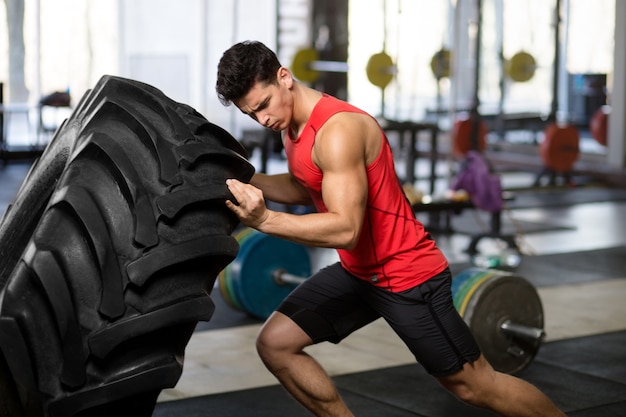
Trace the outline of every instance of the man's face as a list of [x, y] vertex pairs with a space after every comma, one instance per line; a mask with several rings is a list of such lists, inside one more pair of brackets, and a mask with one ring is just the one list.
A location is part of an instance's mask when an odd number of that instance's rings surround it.
[[292, 98], [290, 92], [290, 82], [291, 78], [289, 73], [288, 80], [285, 77], [284, 70], [288, 73], [283, 67], [278, 72], [277, 76], [278, 84], [265, 84], [258, 82], [254, 85], [244, 97], [234, 103], [243, 113], [248, 115], [260, 124], [275, 131], [282, 131], [290, 126], [292, 114]]

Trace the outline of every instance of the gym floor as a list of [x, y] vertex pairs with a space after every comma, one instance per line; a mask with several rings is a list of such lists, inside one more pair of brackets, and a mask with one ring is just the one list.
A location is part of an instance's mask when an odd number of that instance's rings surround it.
[[[534, 180], [531, 173], [514, 172], [501, 174], [505, 188], [517, 188], [516, 197], [504, 214], [502, 228], [518, 235], [524, 255], [516, 273], [528, 279], [537, 289], [544, 308], [546, 338], [534, 360], [519, 376], [536, 385], [571, 417], [626, 416], [626, 237], [626, 189], [607, 189], [590, 183], [572, 188], [559, 187], [523, 188]], [[248, 314], [231, 308], [224, 300], [216, 287], [212, 294], [217, 308], [211, 321], [199, 324], [187, 347], [183, 374], [176, 387], [162, 391], [153, 417], [187, 416], [305, 416], [310, 415], [291, 399], [264, 368], [254, 350], [254, 338], [262, 323]], [[408, 351], [382, 321], [378, 321], [352, 335], [339, 345], [323, 344], [309, 349], [333, 377], [342, 395], [358, 416], [447, 416], [489, 416], [494, 414], [464, 405], [445, 391], [417, 365]], [[465, 249], [472, 233], [479, 232], [485, 219], [471, 213], [451, 217], [454, 233], [434, 235], [449, 260], [455, 274], [470, 266]], [[29, 168], [28, 162], [11, 162], [0, 168], [0, 216], [11, 202]], [[321, 266], [336, 259], [333, 251], [310, 250], [314, 265]], [[480, 248], [482, 253], [498, 252], [498, 241], [485, 241]], [[284, 162], [278, 159], [271, 163], [269, 171], [283, 169]], [[418, 160], [417, 173], [428, 171]]]

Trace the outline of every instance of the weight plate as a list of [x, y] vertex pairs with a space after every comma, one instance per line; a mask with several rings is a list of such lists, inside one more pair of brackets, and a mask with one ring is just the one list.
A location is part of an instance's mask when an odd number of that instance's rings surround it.
[[291, 284], [278, 284], [275, 280], [273, 274], [277, 269], [282, 269], [294, 275], [307, 277], [312, 273], [308, 249], [304, 246], [261, 233], [255, 230], [248, 235], [242, 244], [238, 255], [232, 263], [230, 279], [233, 293], [245, 311], [258, 318], [265, 319], [277, 308], [280, 303], [297, 285]]
[[394, 67], [392, 58], [384, 52], [380, 52], [371, 56], [368, 61], [366, 68], [366, 73], [369, 81], [374, 85], [383, 89], [392, 81], [394, 72]]
[[450, 77], [450, 71], [451, 53], [449, 49], [443, 48], [436, 52], [431, 59], [430, 63], [430, 67], [433, 74], [437, 80], [444, 78]]
[[318, 79], [319, 75], [318, 71], [311, 69], [312, 63], [319, 60], [319, 54], [314, 48], [305, 48], [296, 52], [292, 61], [291, 70], [294, 76], [299, 80], [306, 83], [313, 83]]
[[611, 112], [611, 106], [607, 105], [604, 105], [599, 108], [593, 113], [589, 124], [590, 132], [592, 136], [600, 145], [605, 146], [607, 145], [608, 123], [608, 119]]
[[463, 318], [469, 326], [481, 350], [486, 358], [496, 370], [510, 374], [515, 374], [526, 368], [533, 360], [541, 344], [541, 339], [534, 340], [505, 334], [500, 328], [503, 322], [508, 320], [516, 324], [543, 329], [544, 321], [542, 304], [537, 292], [533, 285], [523, 278], [500, 271], [492, 270], [496, 272], [489, 277], [476, 280], [471, 290], [467, 294], [467, 306]]
[[574, 164], [578, 160], [580, 153], [580, 135], [577, 127], [571, 124], [549, 123], [544, 130], [544, 138], [539, 147], [539, 152], [545, 167], [556, 172], [564, 173], [570, 172]]
[[505, 64], [505, 71], [509, 78], [517, 82], [525, 82], [531, 79], [534, 75], [537, 66], [534, 57], [526, 52], [522, 51], [513, 55]]
[[454, 306], [462, 317], [464, 316], [467, 305], [471, 297], [481, 283], [495, 274], [495, 270], [488, 270], [477, 268], [470, 268], [463, 271], [453, 279], [451, 289], [453, 297]]
[[[235, 292], [232, 287], [232, 272], [233, 262], [232, 262], [222, 270], [218, 276], [218, 280], [219, 286], [222, 296], [229, 306], [238, 310], [243, 310], [243, 308], [238, 300]], [[236, 234], [235, 237], [240, 247], [245, 244], [246, 238], [255, 230], [251, 228], [246, 228]]]
[[222, 298], [226, 301], [229, 306], [238, 310], [241, 310], [241, 306], [235, 301], [228, 290], [228, 284], [231, 280], [230, 264], [220, 272], [218, 276], [218, 282]]

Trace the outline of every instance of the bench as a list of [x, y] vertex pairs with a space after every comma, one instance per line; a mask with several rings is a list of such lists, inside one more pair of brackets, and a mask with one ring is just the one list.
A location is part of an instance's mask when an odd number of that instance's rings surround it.
[[[461, 200], [441, 199], [431, 200], [433, 201], [413, 203], [412, 208], [415, 213], [422, 212], [428, 213], [428, 221], [425, 226], [428, 231], [449, 234], [454, 232], [450, 220], [450, 214], [453, 213], [459, 214], [464, 210], [476, 208], [471, 199]], [[480, 241], [485, 238], [495, 238], [503, 241], [512, 249], [519, 250], [515, 235], [503, 234], [501, 231], [502, 211], [491, 212], [490, 223], [490, 227], [488, 232], [472, 234], [471, 239], [466, 251], [471, 256], [475, 255], [479, 252], [477, 248]], [[503, 192], [503, 201], [512, 201], [516, 198], [512, 192]]]

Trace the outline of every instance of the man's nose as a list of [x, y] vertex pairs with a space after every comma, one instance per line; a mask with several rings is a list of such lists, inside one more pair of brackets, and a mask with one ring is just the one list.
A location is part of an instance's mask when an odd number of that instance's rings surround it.
[[258, 122], [265, 127], [269, 127], [268, 125], [270, 121], [269, 119], [269, 115], [263, 112], [260, 112], [256, 114]]

